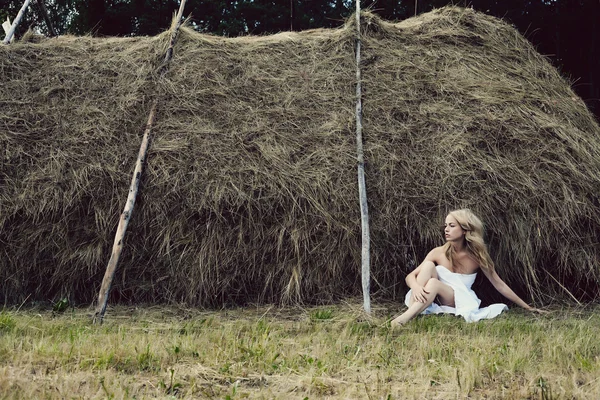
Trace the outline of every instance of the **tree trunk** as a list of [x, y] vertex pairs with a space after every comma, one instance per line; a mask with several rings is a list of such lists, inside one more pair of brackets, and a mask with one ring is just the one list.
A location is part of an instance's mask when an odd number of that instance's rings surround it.
[[42, 15], [46, 24], [48, 30], [49, 36], [53, 37], [57, 35], [50, 18], [47, 9], [45, 5], [44, 0], [37, 0], [37, 3], [39, 7], [40, 12]]

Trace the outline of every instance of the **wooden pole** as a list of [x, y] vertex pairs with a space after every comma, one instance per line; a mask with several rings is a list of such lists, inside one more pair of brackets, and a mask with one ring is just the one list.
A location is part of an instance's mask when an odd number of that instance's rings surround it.
[[130, 185], [128, 197], [118, 225], [111, 254], [98, 297], [98, 302], [94, 316], [93, 323], [102, 323], [112, 282], [116, 269], [124, 244], [124, 238], [128, 224], [131, 218], [137, 194], [143, 168], [149, 146], [151, 129], [155, 118], [157, 103], [156, 99], [152, 105], [150, 113], [140, 147], [132, 180]]
[[7, 34], [3, 42], [6, 45], [10, 43], [11, 39], [13, 36], [15, 31], [23, 16], [29, 5], [31, 0], [25, 0], [11, 27], [7, 33]]
[[181, 25], [181, 21], [186, 0], [181, 0], [180, 7], [176, 17], [176, 23], [173, 30], [171, 37], [169, 48], [168, 48], [162, 65], [160, 68], [160, 75], [161, 77], [165, 74], [168, 69], [168, 65], [171, 60], [173, 55], [173, 51], [179, 29]]
[[[107, 266], [98, 297], [98, 303], [96, 307], [93, 319], [94, 323], [102, 323], [106, 309], [111, 286], [112, 282], [122, 250], [125, 233], [132, 214], [136, 198], [140, 180], [150, 141], [151, 130], [155, 117], [158, 102], [155, 100], [152, 105], [150, 113], [140, 148], [126, 204], [118, 225], [113, 245], [113, 249]], [[181, 20], [186, 0], [182, 0], [176, 17], [177, 19], [171, 37], [170, 45], [160, 70], [161, 77], [166, 73], [168, 66], [173, 54], [173, 50], [178, 31], [181, 25]]]
[[365, 178], [362, 132], [362, 96], [360, 63], [361, 59], [361, 39], [360, 0], [356, 0], [356, 24], [357, 28], [356, 47], [356, 136], [357, 146], [358, 178], [359, 196], [361, 216], [362, 238], [361, 265], [361, 271], [363, 298], [363, 305], [365, 312], [370, 314], [371, 310], [370, 301], [370, 237], [369, 228], [368, 207]]

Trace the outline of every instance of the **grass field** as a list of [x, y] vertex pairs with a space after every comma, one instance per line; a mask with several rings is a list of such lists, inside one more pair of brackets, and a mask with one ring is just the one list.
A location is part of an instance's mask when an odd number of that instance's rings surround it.
[[15, 399], [107, 398], [111, 399], [134, 398], [296, 399], [331, 398], [382, 399], [452, 399], [475, 398], [498, 399], [600, 399], [600, 308], [563, 309], [541, 316], [514, 309], [494, 320], [470, 324], [451, 316], [420, 317], [392, 333], [385, 322], [399, 310], [389, 306], [375, 307], [371, 321], [364, 318], [357, 303], [324, 307], [296, 308], [259, 307], [213, 311], [166, 307], [127, 308], [121, 307], [109, 308], [104, 325], [91, 325], [90, 309], [72, 309], [60, 314], [38, 309], [21, 310], [6, 309], [0, 313], [0, 398]]

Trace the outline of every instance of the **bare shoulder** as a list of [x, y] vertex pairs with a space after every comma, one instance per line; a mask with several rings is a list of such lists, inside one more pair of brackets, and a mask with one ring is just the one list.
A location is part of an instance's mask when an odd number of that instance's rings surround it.
[[443, 262], [441, 261], [446, 259], [445, 255], [445, 251], [442, 245], [431, 250], [428, 254], [426, 258], [426, 260], [432, 261], [438, 264], [442, 263]]
[[444, 254], [445, 250], [445, 246], [437, 246], [439, 247], [435, 247], [432, 251], [435, 251], [441, 254]]

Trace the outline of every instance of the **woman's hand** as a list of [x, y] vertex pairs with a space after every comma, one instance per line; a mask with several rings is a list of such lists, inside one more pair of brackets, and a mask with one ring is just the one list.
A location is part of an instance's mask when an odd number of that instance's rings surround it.
[[429, 295], [429, 292], [425, 290], [426, 289], [422, 286], [417, 286], [413, 288], [412, 289], [412, 297], [413, 301], [417, 302], [424, 303], [427, 301], [427, 295]]
[[536, 308], [534, 308], [532, 307], [528, 309], [528, 311], [544, 315], [551, 313], [549, 311]]

